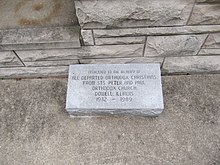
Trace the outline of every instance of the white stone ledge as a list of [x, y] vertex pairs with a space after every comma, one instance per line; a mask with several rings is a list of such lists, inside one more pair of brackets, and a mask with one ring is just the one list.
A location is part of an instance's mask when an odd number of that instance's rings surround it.
[[172, 27], [156, 27], [146, 28], [148, 27], [142, 28], [135, 28], [117, 29], [104, 29], [94, 30], [94, 37], [97, 38], [111, 37], [134, 36], [146, 36], [153, 35], [151, 36], [170, 35], [176, 35], [195, 34], [214, 33], [220, 32], [220, 25], [205, 25], [201, 26], [190, 26]]
[[220, 56], [188, 56], [186, 57], [169, 57], [165, 58], [165, 59], [162, 70], [163, 72], [163, 74], [187, 74], [206, 73], [220, 73]]

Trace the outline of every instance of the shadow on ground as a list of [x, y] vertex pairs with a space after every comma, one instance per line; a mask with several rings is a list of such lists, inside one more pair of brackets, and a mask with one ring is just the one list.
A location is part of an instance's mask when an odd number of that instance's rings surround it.
[[163, 83], [165, 103], [165, 110], [162, 115], [156, 118], [113, 117], [78, 119], [70, 119], [65, 111], [66, 79], [49, 79], [27, 80], [16, 81], [14, 80], [4, 80], [0, 81], [0, 165], [6, 165], [12, 164], [21, 165], [27, 164], [36, 165], [55, 165], [64, 164], [68, 165], [89, 164], [93, 165], [102, 164], [127, 164], [170, 165], [174, 164], [183, 165], [197, 164], [202, 165], [215, 165], [220, 164], [220, 95], [220, 75], [202, 75], [200, 76], [177, 76], [163, 77]]

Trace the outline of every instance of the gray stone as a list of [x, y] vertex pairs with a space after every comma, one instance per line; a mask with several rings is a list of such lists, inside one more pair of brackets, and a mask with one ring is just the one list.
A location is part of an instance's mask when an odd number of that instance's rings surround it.
[[52, 77], [65, 76], [65, 78], [68, 74], [68, 66], [61, 66], [57, 67], [53, 66], [55, 67], [23, 67], [5, 68], [0, 68], [0, 79], [13, 78], [29, 78], [46, 77]]
[[191, 26], [173, 27], [164, 27], [140, 28], [135, 28], [117, 29], [95, 29], [94, 31], [93, 29], [95, 38], [111, 37], [126, 36], [137, 36], [156, 35], [167, 35], [192, 34], [199, 34], [213, 32], [219, 32], [220, 30], [220, 25], [202, 25], [200, 26]]
[[34, 28], [18, 29], [0, 30], [0, 50], [14, 50], [33, 49], [40, 49], [61, 48], [79, 48], [80, 46], [79, 36], [80, 30], [78, 27], [52, 27], [48, 28]]
[[196, 0], [196, 2], [201, 3], [220, 3], [220, 1], [218, 0]]
[[81, 30], [81, 34], [83, 39], [84, 44], [87, 46], [89, 46], [94, 45], [94, 41], [93, 37], [92, 30]]
[[56, 60], [67, 60], [72, 59], [93, 58], [99, 58], [120, 57], [132, 57], [143, 56], [143, 50], [144, 44], [135, 44], [133, 45], [118, 45], [98, 46], [86, 46], [82, 47], [79, 49], [60, 49], [46, 50], [16, 51], [16, 52], [22, 60], [26, 62], [35, 61]]
[[210, 75], [168, 76], [162, 76], [165, 110], [158, 118], [122, 117], [108, 117], [98, 118], [70, 119], [65, 110], [67, 79], [28, 79], [19, 81], [13, 80], [8, 80], [0, 81], [0, 147], [0, 164], [3, 165], [64, 165], [125, 165], [203, 165], [220, 165], [220, 159], [219, 155], [220, 145], [220, 113], [219, 109], [220, 105], [219, 95], [220, 91], [220, 74], [214, 74]]
[[10, 67], [19, 66], [23, 66], [23, 64], [21, 62], [14, 53], [15, 52], [9, 51], [0, 51], [0, 68], [3, 67]]
[[199, 55], [220, 55], [220, 49], [201, 49], [199, 53]]
[[192, 25], [212, 24], [220, 24], [220, 12], [219, 7], [220, 9], [220, 4], [214, 4], [212, 5], [197, 5], [195, 6], [190, 19], [189, 24]]
[[132, 58], [118, 58], [102, 59], [84, 59], [80, 60], [80, 63], [83, 64], [119, 64], [136, 63], [160, 63], [161, 66], [164, 60], [164, 58], [162, 57], [151, 58], [143, 57], [134, 57]]
[[162, 70], [163, 68], [163, 73], [168, 74], [185, 74], [190, 73], [188, 74], [201, 73], [220, 73], [220, 56], [190, 56], [186, 57], [169, 57], [165, 58], [165, 60]]
[[158, 116], [163, 110], [163, 100], [161, 80], [160, 65], [158, 64], [113, 64], [109, 65], [103, 64], [104, 65], [70, 65], [68, 84], [66, 108], [70, 115], [79, 116], [108, 115], [129, 115], [154, 116]]
[[220, 33], [213, 33], [215, 34], [210, 34], [205, 43], [203, 47], [204, 48], [220, 48]]
[[145, 37], [115, 37], [113, 38], [97, 38], [95, 39], [96, 45], [114, 45], [119, 44], [117, 45], [124, 44], [138, 44], [145, 43]]
[[112, 0], [111, 1], [105, 0], [94, 0], [92, 1], [75, 1], [76, 8], [76, 12], [79, 20], [80, 25], [83, 29], [94, 28], [101, 28], [124, 27], [159, 26], [185, 25], [186, 24], [192, 8], [194, 0], [171, 0], [167, 1], [161, 0], [156, 1], [146, 0]]
[[64, 66], [68, 66], [72, 64], [79, 64], [79, 60], [60, 60], [58, 61], [40, 61], [28, 62], [24, 62], [25, 66], [30, 67], [39, 67], [39, 66], [41, 67], [46, 66], [44, 67], [53, 66], [59, 66], [57, 67]]
[[145, 52], [145, 56], [178, 56], [195, 55], [197, 54], [205, 40], [207, 36], [208, 35], [180, 35], [176, 36], [149, 36], [147, 39], [146, 47]]

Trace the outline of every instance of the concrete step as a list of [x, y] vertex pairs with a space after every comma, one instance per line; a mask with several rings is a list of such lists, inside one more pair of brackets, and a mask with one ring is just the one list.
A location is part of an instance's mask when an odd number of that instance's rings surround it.
[[7, 50], [24, 50], [43, 49], [66, 48], [78, 48], [81, 46], [80, 43], [80, 28], [77, 26], [66, 26], [62, 27], [61, 26], [57, 27], [42, 27], [30, 28], [14, 29], [10, 29], [0, 30], [0, 51]]

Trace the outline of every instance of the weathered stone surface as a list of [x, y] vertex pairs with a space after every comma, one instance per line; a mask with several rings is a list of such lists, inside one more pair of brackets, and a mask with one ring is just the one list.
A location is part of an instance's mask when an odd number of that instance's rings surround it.
[[220, 55], [220, 49], [201, 49], [199, 53], [199, 55]]
[[123, 37], [107, 38], [95, 38], [96, 45], [113, 45], [120, 44], [118, 45], [123, 44], [138, 44], [145, 43], [145, 38], [144, 36], [142, 37]]
[[182, 34], [199, 34], [213, 32], [220, 32], [220, 25], [202, 25], [200, 26], [191, 26], [173, 27], [161, 27], [143, 28], [135, 28], [117, 29], [95, 29], [94, 31], [93, 29], [95, 38], [111, 37], [126, 36], [137, 36], [156, 35], [170, 35], [177, 34], [175, 35]]
[[79, 28], [77, 27], [52, 27], [48, 28], [36, 28], [20, 29], [0, 30], [0, 50], [13, 50], [34, 49], [41, 49], [60, 48], [73, 48], [77, 47], [78, 48], [80, 47], [79, 34]]
[[163, 73], [168, 74], [179, 74], [183, 73], [187, 74], [188, 73], [192, 74], [197, 73], [220, 73], [220, 56], [190, 56], [186, 57], [169, 57], [165, 58], [165, 60], [162, 70], [163, 68]]
[[86, 46], [82, 47], [79, 49], [63, 49], [45, 50], [25, 51], [16, 51], [20, 58], [24, 61], [34, 61], [55, 60], [66, 60], [70, 59], [91, 58], [98, 58], [119, 57], [132, 57], [142, 56], [144, 44], [135, 44], [133, 45], [119, 45], [99, 46]]
[[220, 3], [220, 1], [218, 0], [196, 0], [196, 2], [200, 3], [204, 2], [205, 3]]
[[220, 24], [220, 4], [214, 4], [212, 5], [197, 5], [195, 6], [190, 19], [189, 24], [192, 25], [210, 24]]
[[163, 101], [160, 66], [159, 64], [108, 64], [110, 65], [103, 64], [93, 65], [71, 65], [69, 71], [68, 86], [67, 95], [66, 108], [70, 115], [79, 116], [108, 115], [127, 115], [150, 116], [157, 116], [162, 113], [164, 108]]
[[145, 0], [139, 1], [141, 0], [110, 0], [112, 1], [104, 0], [94, 0], [92, 1], [75, 1], [76, 8], [76, 12], [79, 20], [79, 22], [82, 28], [101, 28], [124, 27], [130, 27], [153, 26], [164, 26], [181, 25], [185, 25], [187, 21], [193, 5], [193, 0], [173, 0], [167, 1], [161, 0], [157, 1]]
[[146, 47], [145, 52], [145, 56], [179, 56], [192, 55], [196, 55], [200, 49], [205, 40], [207, 36], [208, 35], [179, 35], [177, 36], [149, 36], [147, 39]]
[[163, 57], [150, 58], [144, 57], [135, 57], [133, 58], [118, 58], [102, 59], [80, 59], [80, 63], [83, 64], [119, 64], [136, 63], [160, 63], [161, 66], [164, 59]]
[[215, 34], [210, 34], [205, 43], [203, 47], [204, 48], [220, 48], [220, 33], [213, 33]]
[[37, 67], [42, 66], [40, 67], [46, 66], [44, 67], [51, 66], [58, 66], [56, 67], [63, 66], [68, 66], [72, 64], [78, 64], [79, 62], [79, 60], [62, 60], [58, 61], [40, 61], [28, 62], [24, 62], [25, 66], [32, 67]]
[[58, 67], [25, 67], [7, 68], [0, 68], [0, 77], [1, 79], [8, 78], [26, 78], [35, 77], [33, 78], [40, 77], [48, 77], [67, 76], [68, 74], [68, 66], [60, 66]]
[[0, 144], [0, 165], [11, 165], [15, 164], [26, 165], [80, 165], [84, 164], [89, 165], [124, 165], [122, 164], [134, 165], [219, 165], [220, 160], [219, 156], [220, 144], [220, 102], [219, 97], [220, 89], [219, 87], [220, 77], [219, 73], [212, 75], [172, 76], [166, 76], [162, 77], [164, 96], [165, 110], [159, 117], [155, 118], [106, 117], [102, 118], [70, 119], [65, 110], [65, 106], [67, 83], [67, 79], [32, 79], [18, 81], [10, 80], [0, 81]]
[[23, 64], [21, 62], [14, 53], [15, 52], [9, 51], [0, 51], [0, 68], [3, 67], [10, 67], [19, 66], [23, 66]]
[[94, 42], [92, 30], [81, 30], [81, 34], [83, 39], [84, 44], [87, 46], [95, 45], [94, 44]]

